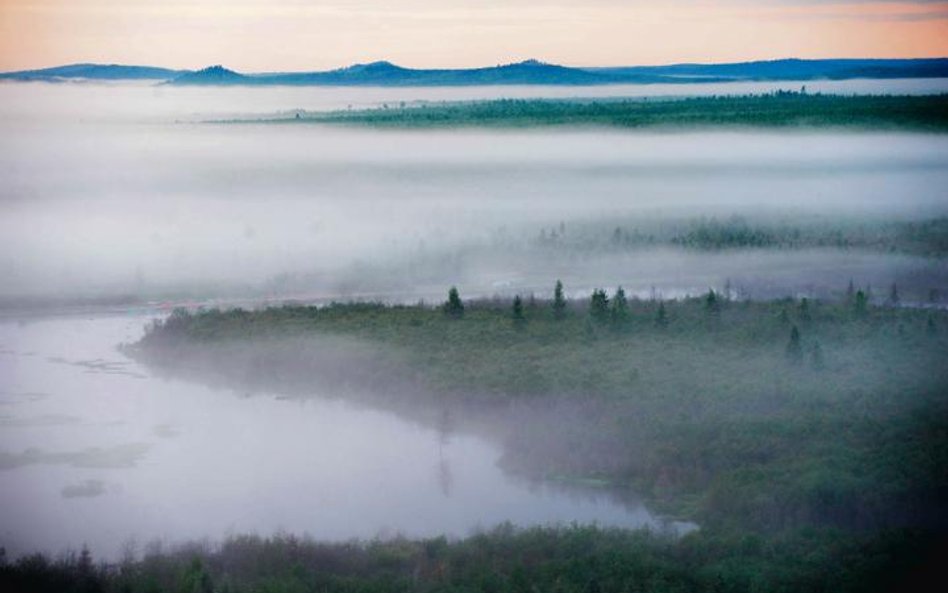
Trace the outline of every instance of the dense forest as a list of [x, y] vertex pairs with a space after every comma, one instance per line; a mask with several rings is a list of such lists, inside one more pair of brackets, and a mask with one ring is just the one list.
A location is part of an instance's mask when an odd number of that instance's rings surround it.
[[948, 218], [941, 217], [910, 221], [889, 220], [835, 221], [831, 224], [821, 220], [796, 220], [790, 217], [751, 218], [735, 215], [727, 217], [707, 217], [649, 222], [640, 220], [635, 223], [606, 227], [602, 224], [571, 225], [570, 234], [556, 225], [540, 229], [535, 239], [537, 246], [573, 250], [633, 249], [645, 246], [667, 245], [702, 251], [749, 249], [835, 249], [898, 253], [937, 257], [948, 255]]
[[179, 311], [155, 325], [129, 352], [158, 369], [244, 390], [267, 389], [303, 397], [327, 385], [346, 396], [436, 426], [449, 416], [456, 430], [476, 432], [502, 442], [507, 470], [540, 479], [589, 484], [638, 497], [666, 517], [694, 521], [700, 528], [685, 535], [580, 527], [521, 529], [508, 526], [460, 540], [402, 540], [328, 544], [289, 537], [236, 537], [220, 544], [158, 550], [120, 564], [96, 565], [83, 554], [56, 560], [36, 556], [5, 563], [2, 578], [13, 583], [44, 583], [48, 590], [315, 591], [319, 590], [816, 591], [898, 590], [929, 569], [945, 548], [948, 490], [948, 377], [943, 362], [948, 351], [948, 315], [943, 310], [903, 307], [896, 285], [874, 300], [865, 289], [849, 285], [840, 303], [790, 298], [767, 302], [738, 301], [715, 291], [682, 300], [635, 300], [621, 291], [596, 290], [589, 299], [568, 299], [559, 283], [548, 300], [529, 296], [465, 301], [455, 288], [440, 306], [353, 303], [246, 310]]
[[559, 593], [623, 592], [686, 593], [754, 591], [782, 592], [823, 591], [828, 593], [936, 590], [943, 548], [932, 534], [911, 530], [890, 531], [877, 535], [854, 534], [831, 530], [813, 530], [769, 537], [734, 534], [695, 534], [678, 540], [659, 533], [577, 526], [523, 529], [505, 524], [462, 540], [435, 539], [323, 543], [290, 535], [232, 537], [218, 545], [195, 543], [168, 549], [155, 545], [139, 559], [131, 557], [116, 563], [97, 563], [87, 550], [53, 559], [37, 554], [6, 563], [0, 556], [0, 584], [9, 592], [30, 591], [57, 593], [139, 592], [205, 593], [406, 592], [514, 592], [549, 591]]
[[779, 91], [771, 94], [679, 98], [596, 100], [508, 99], [450, 103], [386, 104], [378, 108], [321, 112], [297, 112], [289, 117], [276, 117], [264, 121], [355, 125], [381, 127], [406, 128], [503, 127], [518, 128], [544, 126], [598, 126], [628, 128], [658, 127], [687, 128], [719, 126], [780, 128], [803, 127], [902, 129], [942, 131], [948, 128], [948, 95], [914, 96], [828, 95], [791, 91]]

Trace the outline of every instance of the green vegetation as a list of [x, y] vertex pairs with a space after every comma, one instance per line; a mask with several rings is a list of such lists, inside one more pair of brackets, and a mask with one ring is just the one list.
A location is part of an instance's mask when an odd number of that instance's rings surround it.
[[944, 131], [948, 128], [948, 95], [920, 96], [841, 96], [779, 91], [771, 94], [667, 99], [579, 100], [510, 99], [453, 103], [424, 104], [388, 108], [310, 113], [286, 119], [266, 120], [271, 122], [336, 124], [399, 128], [502, 127], [519, 128], [545, 126], [599, 126], [629, 128], [662, 127], [674, 128], [723, 126], [760, 127], [812, 127], [902, 129]]
[[[645, 533], [581, 528], [497, 531], [458, 542], [428, 541], [333, 545], [299, 543], [301, 569], [282, 568], [233, 576], [227, 547], [199, 555], [219, 590], [521, 590], [530, 583], [542, 590], [747, 591], [888, 590], [896, 587], [943, 542], [948, 494], [948, 337], [939, 330], [948, 320], [946, 311], [872, 305], [863, 290], [853, 286], [842, 302], [785, 299], [771, 302], [731, 301], [726, 291], [678, 301], [642, 301], [597, 289], [589, 300], [566, 300], [558, 286], [561, 302], [526, 299], [466, 301], [453, 288], [443, 308], [357, 303], [244, 311], [177, 312], [155, 326], [136, 348], [139, 356], [157, 367], [200, 375], [235, 385], [248, 381], [274, 389], [305, 392], [318, 382], [346, 385], [350, 396], [359, 398], [360, 387], [381, 392], [373, 403], [400, 411], [449, 409], [463, 430], [479, 430], [503, 442], [505, 467], [530, 476], [589, 481], [645, 497], [652, 508], [668, 516], [697, 521], [701, 529], [680, 539]], [[167, 563], [163, 579], [180, 578], [189, 562], [184, 556], [167, 555], [151, 561]], [[269, 558], [287, 542], [254, 539], [245, 553]], [[351, 354], [348, 364], [319, 364], [327, 352]], [[313, 558], [337, 558], [325, 571], [306, 568]], [[148, 558], [134, 568], [148, 572]], [[417, 411], [421, 421], [438, 421]]]
[[563, 289], [563, 285], [561, 281], [557, 280], [555, 285], [552, 306], [553, 313], [555, 319], [562, 319], [566, 313], [567, 305]]
[[442, 308], [447, 316], [453, 318], [458, 319], [462, 317], [464, 313], [464, 306], [460, 298], [459, 293], [456, 287], [452, 287], [449, 291], [448, 299]]
[[593, 291], [590, 301], [589, 308], [590, 316], [595, 320], [601, 323], [605, 323], [608, 319], [609, 313], [609, 300], [605, 290], [603, 289], [598, 289]]
[[595, 226], [571, 228], [569, 234], [552, 229], [541, 229], [535, 241], [538, 246], [555, 250], [584, 251], [636, 249], [644, 246], [669, 245], [704, 251], [716, 251], [732, 249], [802, 249], [811, 248], [860, 249], [881, 252], [897, 252], [928, 256], [942, 257], [948, 254], [948, 218], [942, 217], [913, 222], [884, 220], [845, 221], [793, 220], [753, 220], [738, 215], [725, 218], [714, 217], [674, 221], [637, 221], [614, 227]]
[[522, 299], [519, 294], [514, 297], [512, 308], [512, 317], [515, 323], [522, 324], [525, 320], [523, 303]]
[[[663, 302], [624, 300], [597, 289], [590, 300], [570, 303], [559, 320], [549, 301], [521, 301], [520, 316], [529, 323], [510, 324], [510, 301], [475, 301], [464, 303], [464, 317], [450, 317], [425, 306], [388, 306], [371, 303], [174, 314], [143, 338], [139, 353], [155, 364], [185, 370], [193, 359], [221, 368], [248, 369], [299, 385], [332, 379], [316, 361], [321, 350], [315, 337], [335, 337], [359, 344], [359, 369], [339, 378], [339, 384], [362, 380], [368, 389], [402, 384], [440, 404], [487, 408], [518, 401], [539, 405], [568, 402], [584, 410], [562, 434], [549, 434], [548, 427], [519, 424], [505, 437], [509, 465], [535, 475], [562, 474], [606, 478], [648, 496], [665, 511], [706, 524], [730, 525], [762, 531], [803, 524], [862, 527], [900, 522], [932, 500], [945, 481], [930, 472], [942, 463], [929, 439], [944, 439], [948, 338], [930, 328], [946, 323], [945, 312], [871, 306], [860, 289], [850, 301], [835, 303], [815, 301], [733, 302], [712, 291], [699, 298]], [[240, 348], [253, 339], [255, 348]]]
[[210, 593], [405, 592], [409, 591], [454, 593], [550, 591], [556, 593], [622, 592], [626, 591], [691, 593], [743, 591], [793, 592], [822, 591], [835, 593], [924, 590], [925, 577], [937, 579], [937, 559], [929, 554], [936, 540], [915, 532], [889, 532], [876, 537], [850, 536], [835, 531], [812, 531], [795, 538], [743, 536], [690, 536], [678, 540], [656, 533], [587, 527], [516, 529], [506, 524], [457, 542], [440, 539], [322, 543], [287, 535], [231, 537], [218, 547], [194, 544], [166, 551], [156, 550], [116, 564], [95, 565], [87, 553], [52, 560], [37, 554], [11, 563], [0, 563], [0, 583], [5, 591], [47, 593]]

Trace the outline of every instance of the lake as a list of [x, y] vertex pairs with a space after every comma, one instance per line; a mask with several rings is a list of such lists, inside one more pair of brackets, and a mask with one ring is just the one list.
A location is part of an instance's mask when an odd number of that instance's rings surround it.
[[96, 555], [115, 558], [136, 544], [139, 552], [151, 541], [175, 542], [253, 532], [266, 535], [282, 530], [326, 540], [395, 536], [465, 535], [507, 520], [519, 525], [596, 522], [605, 525], [666, 527], [665, 523], [635, 503], [623, 502], [606, 490], [527, 481], [505, 473], [496, 465], [502, 451], [492, 443], [468, 434], [449, 434], [404, 420], [390, 413], [356, 407], [322, 393], [292, 400], [265, 393], [244, 394], [156, 376], [115, 349], [118, 343], [138, 340], [150, 316], [131, 313], [119, 316], [67, 317], [0, 323], [0, 544], [12, 555], [39, 550], [55, 552], [87, 544]]

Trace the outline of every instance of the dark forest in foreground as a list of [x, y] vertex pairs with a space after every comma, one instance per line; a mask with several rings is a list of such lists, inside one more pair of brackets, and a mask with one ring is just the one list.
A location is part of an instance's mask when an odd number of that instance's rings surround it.
[[336, 124], [399, 128], [435, 128], [490, 127], [513, 128], [562, 126], [585, 126], [631, 128], [672, 128], [717, 127], [892, 129], [943, 131], [948, 129], [948, 95], [916, 96], [853, 96], [810, 94], [803, 92], [780, 91], [771, 94], [673, 99], [571, 100], [532, 99], [526, 100], [507, 99], [469, 102], [386, 105], [373, 109], [302, 113], [260, 121]]
[[686, 593], [754, 591], [782, 592], [823, 591], [828, 593], [938, 590], [939, 563], [945, 549], [931, 533], [903, 530], [871, 535], [819, 530], [773, 536], [694, 534], [678, 540], [654, 532], [578, 527], [518, 529], [503, 524], [490, 531], [452, 542], [444, 538], [337, 543], [322, 543], [285, 534], [271, 537], [235, 536], [219, 545], [196, 543], [165, 549], [155, 545], [140, 558], [101, 565], [86, 551], [53, 559], [38, 554], [0, 565], [0, 586], [7, 592], [92, 593], [106, 592], [183, 593], [302, 593], [333, 591], [356, 592], [543, 592], [564, 593], [623, 592]]

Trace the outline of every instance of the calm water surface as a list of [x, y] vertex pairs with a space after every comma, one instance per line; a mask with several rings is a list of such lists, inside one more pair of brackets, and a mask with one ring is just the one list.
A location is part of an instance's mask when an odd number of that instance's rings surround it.
[[494, 445], [469, 435], [445, 435], [389, 414], [320, 398], [289, 400], [265, 394], [250, 396], [179, 381], [160, 379], [116, 350], [117, 343], [137, 340], [148, 317], [132, 314], [109, 317], [40, 319], [23, 323], [0, 322], [0, 542], [12, 555], [37, 550], [56, 551], [88, 545], [97, 555], [116, 556], [132, 541], [140, 547], [152, 540], [219, 539], [233, 533], [270, 534], [280, 529], [330, 540], [394, 535], [427, 536], [444, 533], [459, 536], [508, 520], [521, 525], [575, 522], [634, 527], [663, 525], [642, 507], [623, 505], [603, 490], [565, 490], [557, 485], [530, 483], [504, 473], [495, 465], [501, 453]]

